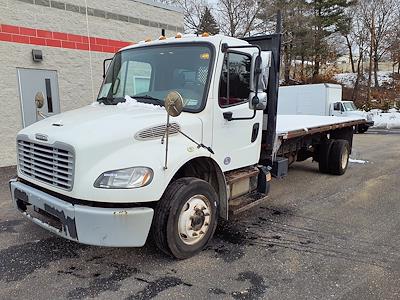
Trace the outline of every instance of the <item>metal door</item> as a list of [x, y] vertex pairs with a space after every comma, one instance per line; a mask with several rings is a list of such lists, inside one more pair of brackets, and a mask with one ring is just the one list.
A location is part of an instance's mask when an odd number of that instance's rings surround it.
[[[57, 71], [49, 70], [29, 69], [17, 68], [17, 72], [19, 85], [19, 90], [21, 105], [23, 127], [28, 126], [48, 116], [60, 113], [60, 106]], [[37, 108], [35, 101], [35, 98], [38, 93], [42, 93], [44, 99], [42, 108]]]

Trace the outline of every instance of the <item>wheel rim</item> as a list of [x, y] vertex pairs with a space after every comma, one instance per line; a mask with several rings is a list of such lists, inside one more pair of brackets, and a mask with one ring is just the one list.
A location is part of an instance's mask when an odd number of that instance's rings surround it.
[[206, 196], [202, 195], [195, 195], [188, 200], [183, 206], [179, 216], [178, 223], [178, 233], [180, 238], [182, 242], [188, 245], [192, 245], [197, 243], [202, 240], [205, 236], [210, 227], [211, 215], [211, 206], [210, 202]]
[[348, 161], [348, 157], [349, 155], [348, 150], [349, 149], [345, 148], [342, 154], [341, 165], [343, 170], [344, 169], [347, 167]]

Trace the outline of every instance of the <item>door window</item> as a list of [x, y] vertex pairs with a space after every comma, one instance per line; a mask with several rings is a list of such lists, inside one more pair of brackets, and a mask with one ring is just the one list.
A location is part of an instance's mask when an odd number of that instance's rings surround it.
[[334, 110], [337, 111], [341, 111], [342, 109], [341, 104], [342, 103], [338, 102], [334, 104]]
[[251, 58], [249, 55], [236, 53], [227, 53], [224, 60], [221, 76], [219, 88], [219, 106], [224, 107], [241, 104], [247, 102], [249, 97], [250, 89], [250, 80], [251, 62]]

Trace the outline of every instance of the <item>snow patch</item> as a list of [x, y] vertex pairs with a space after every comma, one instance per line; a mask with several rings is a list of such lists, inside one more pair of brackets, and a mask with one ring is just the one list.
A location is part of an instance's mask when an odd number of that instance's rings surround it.
[[97, 101], [94, 102], [89, 105], [93, 107], [103, 106], [104, 104], [105, 103], [101, 103]]
[[127, 101], [119, 103], [117, 105], [118, 108], [124, 108], [122, 109], [129, 108], [127, 109], [134, 108], [132, 109], [139, 108], [143, 108], [156, 111], [163, 111], [166, 109], [162, 106], [154, 105], [149, 103], [145, 103], [139, 102], [135, 99], [134, 99], [127, 95], [126, 94], [125, 99]]
[[[131, 98], [130, 96], [126, 95], [125, 98], [125, 102], [121, 102], [116, 104], [116, 107], [122, 109], [139, 109], [137, 108], [143, 109], [141, 108], [157, 111], [165, 111], [165, 109], [163, 106], [155, 105], [148, 103], [139, 102], [135, 99]], [[104, 106], [105, 104], [103, 103], [95, 102], [91, 103], [90, 106], [95, 107]]]
[[356, 159], [349, 158], [349, 162], [353, 163], [364, 164], [368, 163], [368, 161]]
[[313, 62], [309, 61], [303, 61], [303, 62], [300, 60], [295, 60], [293, 61], [292, 62], [292, 66], [301, 65], [302, 63], [306, 66], [312, 66], [314, 65]]
[[126, 101], [117, 104], [117, 107], [122, 108], [144, 108], [154, 110], [164, 110], [164, 107], [159, 106], [148, 103], [139, 102], [135, 99], [130, 97], [131, 96], [126, 95], [125, 98]]
[[383, 113], [379, 110], [372, 110], [371, 112], [373, 113], [372, 118], [374, 122], [374, 124], [372, 128], [385, 129], [400, 129], [400, 114], [399, 112], [395, 112]]
[[[334, 79], [340, 83], [347, 87], [354, 87], [356, 81], [357, 75], [356, 73], [339, 73], [334, 76]], [[378, 80], [379, 86], [381, 86], [385, 84], [389, 84], [393, 83], [393, 79], [391, 75], [391, 72], [383, 71], [379, 71], [377, 75], [378, 75]], [[368, 80], [368, 74], [364, 74], [364, 75], [361, 79], [361, 81], [365, 84]], [[372, 86], [374, 86], [374, 78], [372, 78]]]
[[357, 75], [358, 74], [352, 73], [339, 73], [341, 74], [336, 74], [334, 77], [335, 80], [347, 87], [354, 87]]

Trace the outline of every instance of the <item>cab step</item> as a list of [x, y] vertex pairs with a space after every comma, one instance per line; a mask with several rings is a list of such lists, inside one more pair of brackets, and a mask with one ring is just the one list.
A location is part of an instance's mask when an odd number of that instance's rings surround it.
[[228, 199], [234, 199], [241, 196], [249, 193], [257, 188], [257, 185], [259, 170], [257, 167], [248, 167], [232, 171], [225, 173], [226, 183], [227, 183]]
[[267, 199], [267, 198], [266, 194], [255, 191], [251, 193], [234, 199], [233, 199], [229, 201], [229, 216], [234, 216], [247, 210], [259, 205], [260, 204]]
[[259, 169], [256, 167], [248, 167], [228, 172], [225, 174], [226, 180], [228, 185], [231, 185], [245, 179], [252, 177], [257, 176], [259, 172]]

